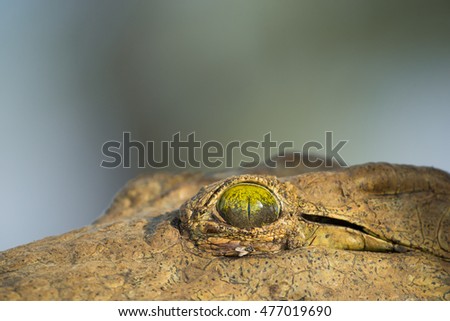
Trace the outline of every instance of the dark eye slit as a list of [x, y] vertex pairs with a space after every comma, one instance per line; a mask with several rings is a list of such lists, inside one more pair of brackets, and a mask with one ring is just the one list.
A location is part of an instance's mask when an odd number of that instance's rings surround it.
[[353, 223], [343, 220], [334, 218], [308, 214], [303, 213], [302, 212], [301, 217], [307, 221], [317, 223], [331, 225], [345, 227], [353, 229], [361, 232], [367, 234], [373, 234], [368, 231], [363, 227]]

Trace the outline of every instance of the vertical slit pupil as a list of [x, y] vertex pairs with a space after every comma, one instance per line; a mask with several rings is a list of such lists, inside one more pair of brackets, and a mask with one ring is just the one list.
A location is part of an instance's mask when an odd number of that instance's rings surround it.
[[228, 223], [236, 227], [245, 228], [260, 227], [273, 222], [278, 219], [280, 212], [279, 204], [274, 194], [268, 189], [260, 185], [252, 183], [240, 183], [226, 189], [223, 193], [218, 202], [217, 207], [220, 216]]

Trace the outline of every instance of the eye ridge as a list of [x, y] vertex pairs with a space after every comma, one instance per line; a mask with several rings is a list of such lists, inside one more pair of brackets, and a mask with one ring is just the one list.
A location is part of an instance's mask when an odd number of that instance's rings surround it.
[[224, 221], [233, 226], [240, 228], [248, 228], [261, 227], [264, 225], [271, 224], [279, 218], [280, 210], [280, 204], [278, 199], [273, 192], [266, 187], [262, 185], [251, 182], [243, 182], [230, 186], [224, 190], [217, 203], [216, 207], [219, 215]]

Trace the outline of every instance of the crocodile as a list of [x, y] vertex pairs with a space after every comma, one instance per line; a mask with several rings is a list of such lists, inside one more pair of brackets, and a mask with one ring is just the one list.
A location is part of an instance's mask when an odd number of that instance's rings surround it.
[[151, 173], [134, 178], [118, 193], [107, 211], [91, 225], [57, 236], [53, 236], [0, 253], [0, 300], [450, 300], [450, 256], [449, 252], [450, 216], [450, 174], [435, 168], [383, 163], [369, 163], [342, 168], [307, 170], [238, 170], [231, 173]]

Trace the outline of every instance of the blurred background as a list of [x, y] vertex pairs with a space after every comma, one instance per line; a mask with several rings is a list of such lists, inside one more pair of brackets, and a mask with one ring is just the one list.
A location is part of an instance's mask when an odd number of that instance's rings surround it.
[[134, 166], [130, 169], [102, 169], [101, 145], [108, 140], [121, 140], [123, 131], [130, 131], [134, 140], [168, 141], [178, 130], [184, 139], [193, 130], [200, 141], [262, 140], [264, 134], [271, 130], [273, 139], [293, 141], [298, 148], [311, 139], [324, 143], [325, 131], [333, 131], [335, 140], [350, 140], [340, 153], [349, 165], [371, 161], [383, 161], [433, 166], [450, 171], [450, 1], [323, 1], [319, 0], [297, 1], [214, 1], [210, 0], [176, 1], [123, 1], [119, 0], [27, 1], [0, 0], [0, 126], [2, 142], [0, 162], [1, 183], [0, 232], [0, 250], [87, 225], [104, 211], [119, 188], [140, 171]]

